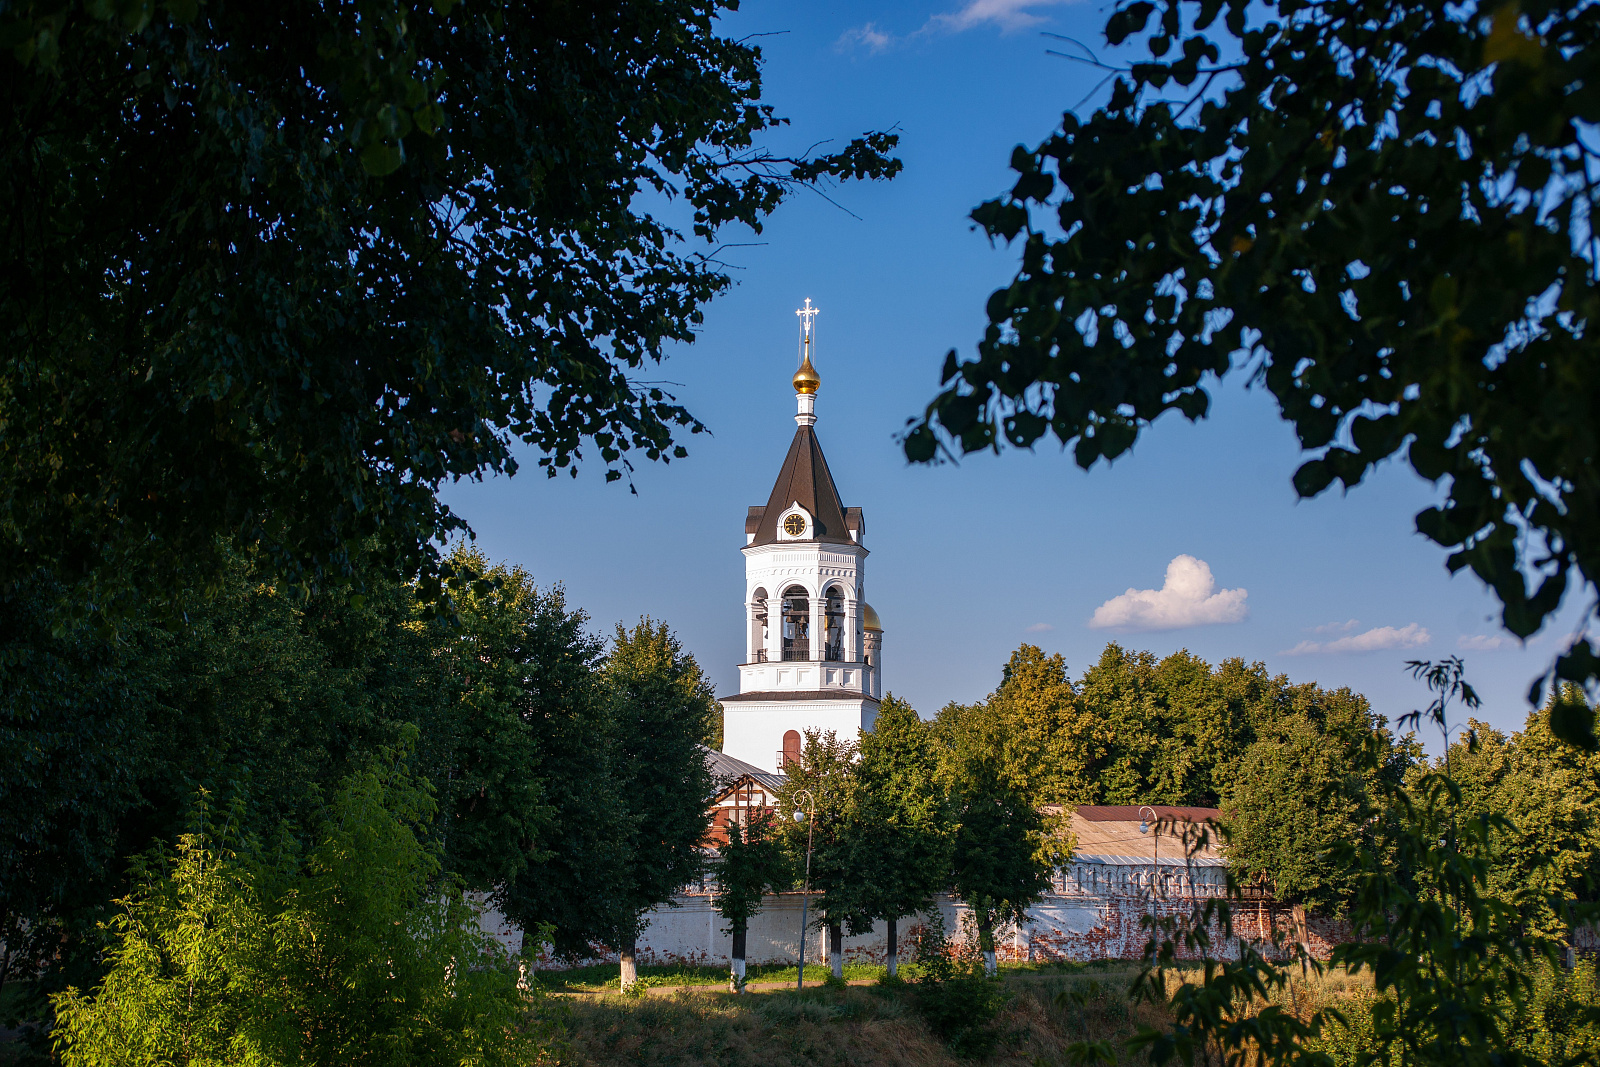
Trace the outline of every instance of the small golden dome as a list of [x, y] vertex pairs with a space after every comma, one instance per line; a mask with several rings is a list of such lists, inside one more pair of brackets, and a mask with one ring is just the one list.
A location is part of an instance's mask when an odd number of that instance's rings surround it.
[[809, 395], [817, 392], [820, 385], [820, 378], [807, 355], [799, 369], [791, 381], [796, 393]]
[[862, 602], [862, 620], [864, 631], [882, 632], [881, 622], [877, 613], [868, 603]]

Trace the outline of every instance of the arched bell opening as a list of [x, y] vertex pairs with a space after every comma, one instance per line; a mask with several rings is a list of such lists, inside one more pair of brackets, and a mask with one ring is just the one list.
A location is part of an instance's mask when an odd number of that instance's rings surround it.
[[749, 656], [746, 662], [763, 662], [767, 661], [768, 615], [768, 594], [765, 588], [759, 587], [752, 594], [747, 613], [748, 621], [748, 646]]
[[826, 591], [824, 612], [825, 626], [825, 647], [824, 658], [829, 661], [842, 661], [846, 659], [846, 620], [845, 599], [842, 587], [832, 584]]
[[811, 611], [809, 594], [802, 586], [792, 586], [785, 590], [782, 600], [782, 658], [786, 661], [805, 661], [811, 659]]

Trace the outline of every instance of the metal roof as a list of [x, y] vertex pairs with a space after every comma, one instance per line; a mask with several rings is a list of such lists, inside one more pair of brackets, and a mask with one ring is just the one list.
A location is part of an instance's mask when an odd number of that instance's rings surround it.
[[1114, 866], [1145, 866], [1156, 865], [1164, 868], [1168, 867], [1183, 868], [1188, 867], [1207, 868], [1226, 867], [1225, 861], [1219, 857], [1208, 855], [1199, 855], [1188, 858], [1172, 856], [1160, 856], [1154, 859], [1150, 855], [1139, 856], [1117, 855], [1084, 855], [1075, 853], [1070, 862], [1084, 864]]
[[777, 520], [790, 505], [798, 503], [813, 517], [814, 525], [811, 535], [802, 540], [853, 544], [849, 530], [861, 526], [860, 509], [848, 509], [854, 513], [854, 523], [849, 521], [816, 436], [811, 426], [801, 425], [797, 430], [765, 508], [750, 507], [746, 522], [746, 533], [754, 536], [751, 545], [764, 545], [778, 542]]
[[721, 789], [746, 776], [753, 778], [763, 786], [772, 790], [780, 788], [786, 781], [786, 775], [772, 773], [701, 745], [708, 769], [717, 787]]

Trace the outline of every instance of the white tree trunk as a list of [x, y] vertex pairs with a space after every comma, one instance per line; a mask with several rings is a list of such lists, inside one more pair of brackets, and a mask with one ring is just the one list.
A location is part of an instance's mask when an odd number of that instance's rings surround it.
[[886, 960], [887, 966], [887, 975], [891, 978], [897, 976], [897, 920], [892, 918], [887, 921], [887, 956]]
[[997, 965], [996, 952], [991, 949], [983, 951], [985, 974], [990, 977], [994, 977], [997, 972]]
[[838, 924], [829, 924], [828, 931], [831, 969], [834, 976], [842, 979], [843, 973], [842, 929]]
[[630, 992], [636, 984], [638, 979], [636, 959], [636, 940], [630, 939], [620, 952], [620, 985], [623, 992]]
[[747, 928], [741, 925], [734, 930], [732, 936], [730, 991], [736, 993], [743, 993], [743, 987], [746, 970]]

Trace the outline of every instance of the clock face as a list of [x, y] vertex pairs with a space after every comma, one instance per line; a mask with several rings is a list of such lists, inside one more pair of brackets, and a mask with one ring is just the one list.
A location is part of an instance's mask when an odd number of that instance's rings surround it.
[[784, 520], [783, 529], [790, 537], [797, 537], [804, 533], [806, 528], [806, 523], [804, 518], [797, 514], [791, 514]]

